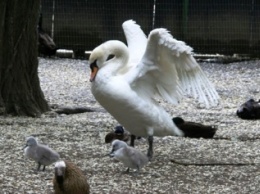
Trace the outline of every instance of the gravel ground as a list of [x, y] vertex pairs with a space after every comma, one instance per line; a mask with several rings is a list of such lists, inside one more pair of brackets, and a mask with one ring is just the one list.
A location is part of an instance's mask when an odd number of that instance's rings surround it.
[[[221, 104], [215, 108], [205, 109], [197, 104], [191, 99], [185, 99], [177, 107], [162, 101], [160, 103], [174, 116], [181, 116], [187, 120], [218, 126], [218, 130], [214, 139], [209, 140], [174, 137], [155, 138], [154, 145], [154, 158], [138, 175], [134, 173], [126, 174], [122, 172], [126, 170], [121, 163], [115, 162], [105, 155], [111, 150], [110, 145], [104, 144], [104, 137], [117, 123], [109, 114], [103, 111], [71, 115], [57, 115], [51, 112], [45, 114], [40, 118], [14, 117], [8, 116], [0, 117], [0, 194], [15, 193], [22, 193], [39, 194], [52, 193], [53, 165], [47, 167], [45, 172], [36, 172], [36, 163], [24, 157], [22, 148], [25, 143], [25, 137], [31, 135], [36, 136], [40, 142], [47, 144], [52, 148], [60, 153], [62, 158], [73, 161], [82, 169], [88, 178], [92, 193], [217, 193], [223, 194], [228, 193], [260, 193], [260, 172], [259, 168], [260, 158], [260, 121], [247, 121], [239, 119], [235, 114], [237, 107], [250, 97], [260, 99], [260, 61], [248, 61], [225, 65], [221, 64], [201, 63], [201, 65], [221, 96]], [[76, 105], [102, 109], [91, 94], [89, 78], [90, 71], [86, 61], [66, 59], [48, 59], [40, 58], [39, 73], [42, 88], [49, 103], [70, 106]], [[136, 142], [136, 147], [146, 153], [147, 146], [145, 138]], [[176, 161], [191, 165], [182, 165], [171, 162], [172, 158]]]

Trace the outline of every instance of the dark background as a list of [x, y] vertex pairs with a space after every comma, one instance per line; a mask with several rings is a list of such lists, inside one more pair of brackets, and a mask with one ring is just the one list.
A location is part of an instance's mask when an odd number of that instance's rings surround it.
[[162, 27], [166, 28], [171, 31], [172, 35], [176, 38], [184, 41], [193, 48], [196, 53], [242, 54], [259, 55], [260, 48], [259, 44], [260, 38], [260, 1], [252, 0], [170, 0], [138, 0], [112, 0], [108, 1], [104, 0], [44, 0], [42, 2], [41, 11], [43, 15], [43, 27], [48, 33], [53, 34], [53, 38], [58, 47], [64, 49], [70, 49], [77, 53], [81, 53], [92, 50], [98, 45], [107, 40], [115, 39], [125, 41], [124, 35], [121, 25], [125, 20], [132, 19], [136, 21], [142, 28], [147, 35], [153, 28]]

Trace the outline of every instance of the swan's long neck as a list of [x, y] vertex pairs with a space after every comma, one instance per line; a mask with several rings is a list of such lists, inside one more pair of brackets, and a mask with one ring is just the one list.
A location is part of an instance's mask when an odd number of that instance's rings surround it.
[[127, 46], [123, 43], [119, 41], [109, 41], [105, 43], [104, 48], [106, 51], [108, 56], [111, 55], [115, 55], [115, 57], [107, 62], [105, 62], [105, 66], [104, 69], [108, 72], [109, 72], [113, 75], [117, 74], [120, 70], [124, 68], [128, 64], [129, 56], [129, 52]]

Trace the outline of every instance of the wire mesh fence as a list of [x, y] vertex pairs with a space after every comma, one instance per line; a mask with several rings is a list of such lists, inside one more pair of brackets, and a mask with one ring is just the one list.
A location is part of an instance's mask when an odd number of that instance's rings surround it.
[[55, 42], [59, 48], [73, 50], [79, 56], [83, 55], [84, 51], [91, 50], [104, 41], [114, 39], [125, 41], [121, 25], [125, 20], [132, 19], [136, 21], [142, 28], [147, 35], [153, 28], [162, 27], [166, 28], [171, 31], [172, 35], [176, 38], [184, 41], [189, 45], [193, 47], [196, 53], [209, 53], [232, 54], [236, 53], [254, 55], [259, 55], [260, 48], [259, 44], [260, 40], [260, 1], [252, 0], [199, 0], [195, 1], [187, 0], [173, 0], [169, 1], [163, 0], [144, 0], [140, 1], [132, 0], [113, 0], [109, 1], [103, 0], [65, 0], [61, 1], [55, 0], [43, 0], [41, 10], [43, 17], [43, 28], [52, 35]]

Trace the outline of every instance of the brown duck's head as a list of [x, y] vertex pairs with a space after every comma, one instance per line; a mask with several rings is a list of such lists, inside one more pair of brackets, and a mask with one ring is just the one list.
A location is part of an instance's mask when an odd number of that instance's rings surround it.
[[116, 131], [113, 131], [117, 134], [124, 134], [124, 130], [123, 126], [119, 125], [120, 126], [117, 126], [113, 129]]
[[64, 181], [65, 175], [66, 165], [64, 161], [59, 161], [55, 163], [55, 175], [56, 181], [60, 184]]

